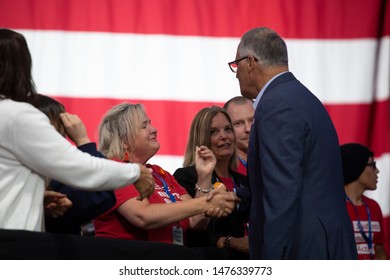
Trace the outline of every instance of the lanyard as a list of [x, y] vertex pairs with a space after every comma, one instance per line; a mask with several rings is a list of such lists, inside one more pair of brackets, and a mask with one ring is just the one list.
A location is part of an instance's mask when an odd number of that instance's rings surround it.
[[162, 183], [163, 183], [163, 187], [165, 192], [169, 197], [172, 202], [176, 202], [176, 200], [172, 193], [169, 190], [168, 186], [166, 182], [158, 173], [154, 172], [153, 173], [154, 175], [159, 178]]
[[247, 167], [247, 161], [246, 161], [240, 157], [239, 158], [240, 162], [245, 166], [246, 169]]
[[362, 236], [366, 242], [367, 243], [370, 255], [370, 258], [373, 259], [373, 247], [372, 232], [371, 217], [370, 210], [368, 206], [365, 202], [366, 201], [362, 200], [364, 206], [365, 206], [367, 214], [368, 224], [368, 234], [369, 232], [368, 238], [362, 227], [358, 213], [358, 211], [356, 207], [352, 202], [348, 196], [346, 198], [348, 202], [350, 202], [354, 208], [358, 221], [358, 227], [360, 232]]

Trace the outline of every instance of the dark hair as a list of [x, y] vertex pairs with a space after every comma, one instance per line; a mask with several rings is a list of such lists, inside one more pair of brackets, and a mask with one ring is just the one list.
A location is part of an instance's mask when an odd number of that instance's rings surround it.
[[35, 94], [33, 99], [32, 101], [33, 105], [47, 116], [52, 124], [60, 134], [65, 135], [65, 129], [63, 125], [62, 121], [60, 117], [60, 114], [65, 112], [65, 108], [64, 105], [52, 98], [48, 96], [40, 94]]
[[27, 43], [23, 35], [14, 31], [7, 29], [0, 29], [0, 99], [8, 98], [13, 100], [31, 103], [33, 95], [35, 95], [36, 91], [31, 72], [32, 68], [32, 62], [31, 55], [29, 51]]
[[369, 148], [361, 144], [357, 143], [348, 143], [340, 146], [342, 162], [343, 173], [344, 183], [346, 185], [358, 179], [365, 169], [367, 165], [369, 158], [374, 156], [373, 151], [369, 150]]

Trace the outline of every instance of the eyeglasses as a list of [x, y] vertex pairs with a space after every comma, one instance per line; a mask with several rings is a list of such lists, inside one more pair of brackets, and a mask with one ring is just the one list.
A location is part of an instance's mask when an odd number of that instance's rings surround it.
[[[238, 63], [239, 62], [250, 57], [251, 56], [245, 56], [241, 58], [228, 63], [230, 69], [233, 73], [237, 73]], [[256, 57], [252, 56], [253, 58], [256, 62], [259, 61]]]
[[230, 69], [233, 73], [237, 73], [238, 63], [238, 62], [248, 58], [250, 56], [245, 56], [241, 58], [228, 63]]
[[376, 162], [374, 161], [370, 163], [367, 163], [367, 166], [373, 167], [373, 169], [376, 169]]

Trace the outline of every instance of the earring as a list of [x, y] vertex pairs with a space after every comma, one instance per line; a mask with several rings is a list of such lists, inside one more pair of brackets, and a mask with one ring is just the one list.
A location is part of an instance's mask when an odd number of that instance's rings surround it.
[[123, 157], [123, 161], [128, 162], [129, 162], [129, 156], [128, 151], [125, 151]]

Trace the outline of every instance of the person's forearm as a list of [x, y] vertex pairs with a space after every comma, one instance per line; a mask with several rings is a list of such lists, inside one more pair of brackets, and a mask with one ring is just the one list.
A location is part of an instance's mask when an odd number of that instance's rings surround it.
[[130, 222], [139, 227], [145, 229], [154, 229], [166, 226], [170, 224], [175, 223], [195, 215], [201, 214], [205, 212], [205, 198], [197, 198], [168, 204], [150, 204], [137, 214], [130, 214]]

